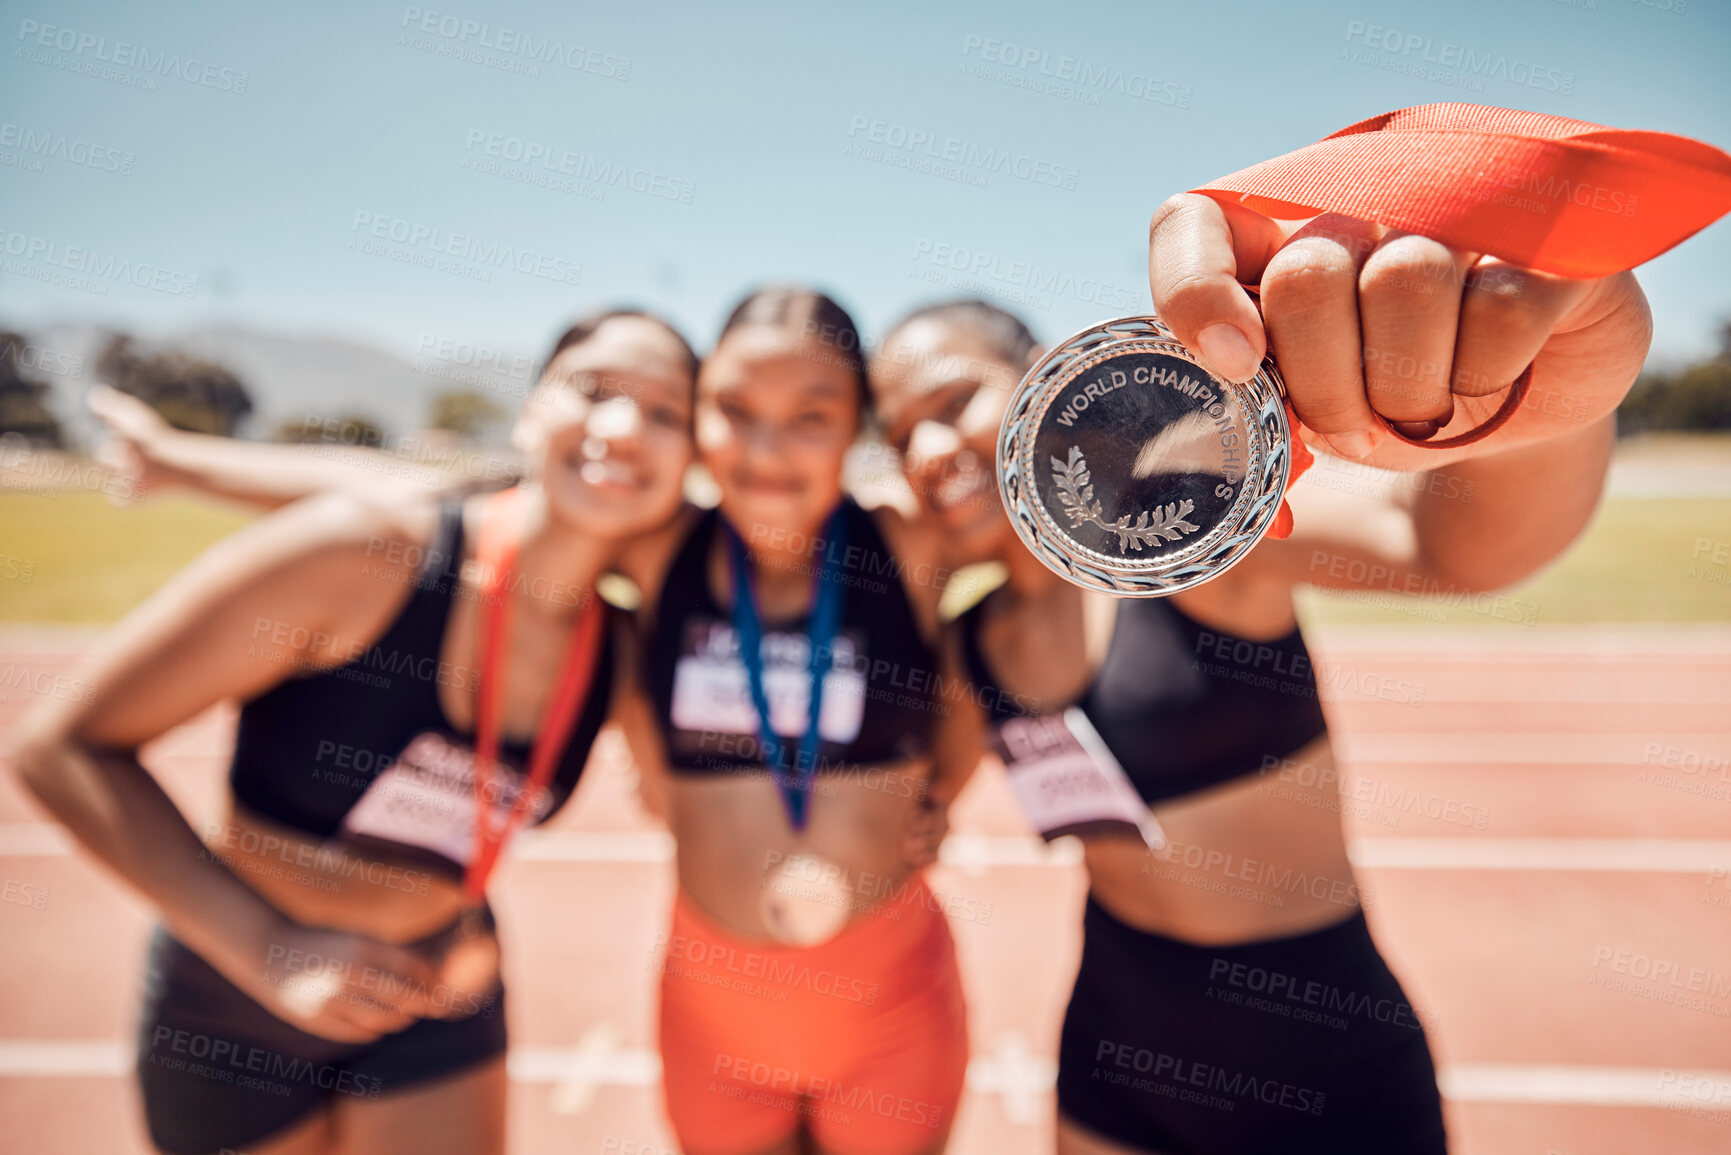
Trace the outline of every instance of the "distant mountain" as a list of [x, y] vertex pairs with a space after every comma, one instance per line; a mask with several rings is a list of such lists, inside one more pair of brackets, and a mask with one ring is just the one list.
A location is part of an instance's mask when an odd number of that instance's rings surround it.
[[[430, 355], [411, 363], [383, 350], [344, 339], [287, 336], [234, 327], [212, 327], [163, 338], [132, 335], [134, 347], [143, 354], [177, 350], [214, 361], [240, 377], [256, 407], [241, 432], [246, 438], [267, 439], [282, 422], [314, 418], [368, 417], [394, 438], [423, 427], [434, 396], [452, 389], [480, 389], [505, 411], [514, 414], [528, 388], [534, 363], [527, 355], [499, 358], [516, 371], [479, 370], [450, 356], [443, 359]], [[24, 331], [37, 350], [25, 374], [51, 383], [51, 405], [61, 418], [71, 445], [89, 444], [95, 425], [83, 409], [83, 395], [94, 379], [94, 365], [114, 330], [85, 326], [54, 326]], [[505, 426], [492, 429], [488, 440], [503, 440]]]

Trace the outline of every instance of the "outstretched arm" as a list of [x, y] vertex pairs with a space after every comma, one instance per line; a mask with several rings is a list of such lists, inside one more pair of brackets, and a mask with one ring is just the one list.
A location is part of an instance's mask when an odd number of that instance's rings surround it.
[[88, 406], [106, 428], [108, 439], [98, 452], [99, 459], [122, 479], [124, 491], [137, 499], [163, 489], [180, 488], [269, 510], [315, 494], [337, 491], [377, 496], [394, 490], [452, 492], [464, 485], [464, 479], [446, 470], [398, 458], [382, 451], [343, 445], [292, 445], [252, 442], [173, 429], [146, 403], [106, 386], [97, 386], [89, 393]]
[[391, 527], [357, 510], [353, 499], [326, 497], [254, 524], [213, 547], [120, 624], [81, 664], [74, 683], [86, 689], [75, 701], [45, 700], [19, 721], [11, 758], [20, 781], [95, 857], [160, 910], [171, 932], [262, 1004], [306, 1030], [344, 1041], [366, 1041], [432, 1011], [418, 996], [396, 1001], [358, 990], [307, 1012], [268, 971], [272, 946], [310, 950], [353, 963], [356, 977], [367, 967], [412, 979], [432, 978], [425, 962], [404, 950], [353, 935], [298, 927], [207, 851], [172, 800], [137, 759], [137, 748], [222, 699], [257, 696], [305, 666], [329, 665], [360, 640], [357, 614], [381, 619], [402, 594], [365, 571], [365, 548]]

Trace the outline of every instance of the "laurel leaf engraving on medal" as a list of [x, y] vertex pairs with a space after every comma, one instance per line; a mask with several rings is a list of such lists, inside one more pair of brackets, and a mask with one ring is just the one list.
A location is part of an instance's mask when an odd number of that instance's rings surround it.
[[1110, 524], [1103, 519], [1101, 503], [1096, 500], [1087, 463], [1078, 446], [1071, 446], [1066, 460], [1050, 457], [1059, 499], [1072, 529], [1088, 523], [1117, 536], [1119, 550], [1139, 550], [1178, 540], [1185, 534], [1198, 532], [1201, 527], [1186, 519], [1194, 509], [1194, 501], [1186, 499], [1136, 513], [1134, 523], [1127, 512]]
[[1186, 520], [1186, 515], [1193, 511], [1195, 502], [1186, 499], [1180, 502], [1169, 503], [1164, 507], [1138, 513], [1135, 523], [1131, 524], [1127, 514], [1119, 518], [1112, 528], [1119, 538], [1119, 548], [1141, 550], [1145, 545], [1151, 546], [1160, 541], [1177, 541], [1185, 532], [1196, 532], [1200, 527]]
[[1102, 506], [1095, 498], [1090, 472], [1079, 447], [1071, 446], [1067, 462], [1054, 457], [1050, 458], [1061, 503], [1073, 529], [1089, 522], [1097, 523], [1102, 515]]

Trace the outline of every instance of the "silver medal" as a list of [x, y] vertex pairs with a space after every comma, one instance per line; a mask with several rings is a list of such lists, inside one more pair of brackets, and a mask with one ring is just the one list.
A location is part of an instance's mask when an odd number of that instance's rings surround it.
[[1265, 360], [1257, 376], [1242, 386], [1213, 377], [1154, 316], [1110, 320], [1083, 330], [1051, 349], [1023, 378], [1012, 397], [998, 440], [997, 467], [1003, 505], [1024, 545], [1049, 568], [1078, 585], [1126, 596], [1164, 596], [1210, 581], [1243, 558], [1275, 521], [1290, 471], [1291, 443], [1282, 382], [1272, 360]]

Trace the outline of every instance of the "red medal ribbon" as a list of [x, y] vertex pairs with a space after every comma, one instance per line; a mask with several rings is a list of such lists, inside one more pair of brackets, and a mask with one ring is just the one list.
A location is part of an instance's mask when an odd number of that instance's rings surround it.
[[1422, 235], [1460, 250], [1489, 254], [1523, 267], [1572, 278], [1596, 278], [1627, 270], [1656, 257], [1731, 211], [1731, 155], [1702, 142], [1666, 133], [1622, 130], [1539, 113], [1459, 103], [1443, 103], [1396, 110], [1359, 122], [1301, 149], [1237, 172], [1191, 191], [1274, 218], [1296, 220], [1332, 212]]
[[[1597, 278], [1628, 270], [1668, 250], [1731, 211], [1731, 155], [1704, 143], [1668, 133], [1622, 130], [1545, 114], [1459, 103], [1441, 103], [1396, 110], [1359, 122], [1305, 147], [1190, 190], [1274, 219], [1300, 220], [1331, 212], [1428, 237], [1456, 249], [1491, 255], [1522, 267], [1572, 278]], [[1520, 405], [1531, 375], [1531, 366], [1516, 379], [1498, 412], [1481, 427], [1441, 441], [1414, 441], [1383, 422], [1390, 433], [1411, 444], [1445, 449], [1475, 442], [1504, 423]], [[1310, 462], [1295, 434], [1291, 484]], [[1284, 537], [1290, 532], [1291, 512], [1283, 507], [1269, 536]]]
[[474, 848], [464, 881], [465, 895], [478, 904], [503, 847], [529, 814], [532, 804], [544, 792], [565, 749], [592, 682], [605, 615], [594, 607], [581, 608], [571, 631], [561, 670], [532, 746], [527, 779], [501, 822], [496, 822], [488, 797], [498, 780], [499, 718], [503, 679], [502, 666], [515, 606], [511, 585], [523, 536], [525, 491], [516, 486], [489, 497], [483, 510], [477, 557], [482, 569], [483, 605], [483, 651], [476, 701], [474, 781], [476, 808]]

